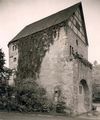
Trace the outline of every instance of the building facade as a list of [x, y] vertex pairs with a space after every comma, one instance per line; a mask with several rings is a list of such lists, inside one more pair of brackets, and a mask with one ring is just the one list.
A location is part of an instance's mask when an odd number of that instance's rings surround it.
[[[79, 3], [59, 12], [41, 20], [31, 24], [25, 27], [14, 39], [10, 41], [8, 45], [9, 49], [9, 67], [12, 69], [17, 70], [18, 66], [22, 66], [22, 70], [25, 69], [32, 72], [30, 72], [30, 76], [36, 76], [33, 78], [46, 89], [48, 98], [55, 102], [55, 103], [61, 98], [66, 104], [66, 112], [69, 110], [73, 115], [82, 113], [87, 112], [91, 110], [92, 96], [92, 66], [88, 61], [88, 43], [85, 25], [82, 7], [81, 3]], [[13, 79], [14, 75], [12, 75], [10, 82], [11, 80], [13, 84]], [[24, 78], [25, 77], [30, 77], [25, 74]], [[61, 96], [59, 94], [59, 89], [61, 92]]]

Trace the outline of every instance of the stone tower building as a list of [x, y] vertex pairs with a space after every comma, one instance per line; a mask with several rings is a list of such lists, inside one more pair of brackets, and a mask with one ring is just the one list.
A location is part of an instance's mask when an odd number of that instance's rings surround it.
[[[48, 97], [49, 98], [56, 103], [59, 99], [59, 90], [60, 90], [62, 94], [61, 93], [62, 98], [66, 104], [66, 108], [68, 108], [72, 114], [78, 114], [92, 110], [91, 109], [91, 104], [92, 98], [91, 100], [92, 91], [91, 93], [92, 79], [91, 75], [92, 71], [92, 66], [88, 61], [88, 43], [85, 24], [84, 19], [82, 7], [81, 3], [79, 3], [52, 15], [41, 20], [31, 24], [25, 27], [14, 39], [10, 41], [8, 45], [9, 49], [9, 67], [12, 69], [16, 70], [20, 67], [21, 67], [20, 72], [24, 70], [25, 74], [24, 73], [24, 78], [30, 77], [27, 75], [33, 76], [38, 82], [40, 84], [46, 89]], [[11, 79], [13, 79], [13, 74]]]

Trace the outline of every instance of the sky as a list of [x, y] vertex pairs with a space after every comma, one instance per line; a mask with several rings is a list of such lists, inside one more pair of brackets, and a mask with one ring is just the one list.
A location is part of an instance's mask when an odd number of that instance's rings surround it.
[[96, 59], [100, 64], [100, 34], [100, 0], [0, 0], [0, 47], [5, 54], [6, 64], [7, 68], [9, 65], [9, 54], [7, 45], [9, 41], [13, 39], [25, 26], [36, 21], [48, 16], [59, 11], [64, 9], [81, 1], [82, 3], [85, 21], [86, 25], [87, 33], [89, 44], [88, 53], [88, 57], [89, 61], [93, 63]]

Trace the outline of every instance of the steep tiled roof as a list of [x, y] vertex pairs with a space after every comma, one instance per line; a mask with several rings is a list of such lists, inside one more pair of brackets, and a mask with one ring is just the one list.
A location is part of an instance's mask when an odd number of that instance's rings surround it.
[[20, 34], [18, 34], [10, 41], [8, 45], [12, 42], [13, 42], [20, 39], [21, 38], [32, 34], [42, 30], [48, 28], [52, 26], [60, 23], [68, 19], [75, 11], [79, 6], [82, 10], [82, 8], [81, 3], [77, 3], [79, 4], [76, 4], [68, 8], [54, 14], [43, 19], [28, 25], [29, 26], [27, 26], [20, 32], [18, 33]]

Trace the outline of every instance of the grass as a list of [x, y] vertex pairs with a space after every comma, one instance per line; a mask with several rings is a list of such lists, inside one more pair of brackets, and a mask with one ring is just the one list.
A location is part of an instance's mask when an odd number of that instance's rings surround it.
[[82, 117], [84, 118], [80, 117], [69, 117], [65, 116], [51, 115], [36, 114], [30, 113], [25, 113], [11, 112], [0, 112], [0, 120], [95, 120], [100, 120], [100, 119], [97, 118], [97, 119], [96, 118], [94, 119], [91, 118], [91, 119], [88, 117], [87, 118], [85, 117], [86, 118]]
[[[27, 113], [23, 113], [11, 112], [0, 112], [0, 120], [66, 120], [66, 119], [66, 116], [50, 115], [38, 114]], [[67, 120], [71, 120], [73, 119], [69, 118]]]

